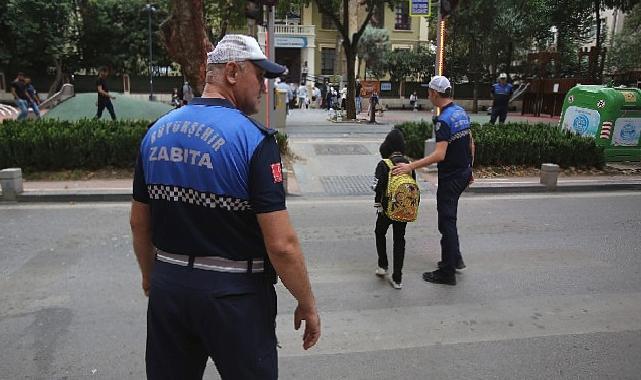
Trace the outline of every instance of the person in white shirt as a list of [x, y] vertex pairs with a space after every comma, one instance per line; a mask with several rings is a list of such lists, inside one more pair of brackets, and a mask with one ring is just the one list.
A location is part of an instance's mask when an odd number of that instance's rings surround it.
[[417, 94], [418, 93], [414, 92], [410, 95], [409, 101], [410, 99], [410, 104], [415, 112], [416, 111], [418, 110], [418, 101]]
[[306, 105], [307, 91], [307, 87], [302, 82], [298, 88], [298, 95], [297, 93], [298, 99], [298, 104], [301, 109]]
[[315, 86], [314, 86], [312, 90], [312, 100], [316, 107], [320, 109], [322, 101], [321, 90]]

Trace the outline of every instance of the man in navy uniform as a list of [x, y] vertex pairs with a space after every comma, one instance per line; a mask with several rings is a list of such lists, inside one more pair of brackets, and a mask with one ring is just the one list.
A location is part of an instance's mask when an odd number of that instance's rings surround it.
[[276, 300], [274, 285], [277, 274], [298, 303], [293, 316], [296, 330], [304, 320], [303, 349], [310, 349], [320, 337], [320, 323], [302, 251], [286, 210], [280, 153], [272, 129], [267, 129], [246, 116], [257, 112], [261, 95], [265, 92], [265, 78], [273, 78], [283, 73], [284, 67], [267, 60], [254, 37], [227, 34], [208, 55], [206, 81], [202, 97], [193, 99], [189, 104], [166, 114], [152, 125], [142, 141], [134, 177], [131, 221], [134, 248], [142, 274], [142, 289], [148, 297], [146, 366], [149, 379], [202, 379], [208, 356], [212, 358], [223, 379], [274, 379], [278, 378], [275, 328]]
[[507, 82], [507, 74], [501, 73], [498, 79], [498, 83], [492, 84], [491, 93], [493, 98], [492, 111], [490, 121], [491, 124], [495, 124], [497, 117], [499, 118], [499, 123], [502, 124], [505, 122], [507, 115], [509, 101], [513, 93], [513, 85]]
[[441, 112], [439, 116], [435, 118], [434, 128], [436, 136], [436, 146], [434, 152], [428, 156], [408, 164], [398, 163], [393, 170], [393, 174], [408, 173], [416, 169], [438, 163], [438, 180], [437, 199], [438, 227], [441, 234], [441, 260], [438, 264], [439, 269], [432, 272], [425, 272], [422, 277], [427, 282], [450, 285], [456, 285], [455, 271], [466, 268], [460, 251], [457, 227], [457, 211], [459, 198], [461, 194], [473, 180], [472, 169], [474, 154], [474, 144], [470, 127], [470, 119], [463, 108], [453, 102], [451, 84], [445, 76], [434, 76], [429, 84], [428, 93], [429, 99], [435, 106], [440, 108]]

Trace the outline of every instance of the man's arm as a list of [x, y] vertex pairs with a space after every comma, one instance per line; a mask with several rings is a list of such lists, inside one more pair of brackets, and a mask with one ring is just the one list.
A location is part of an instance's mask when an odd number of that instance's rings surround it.
[[150, 209], [148, 204], [140, 202], [134, 200], [131, 207], [130, 222], [133, 238], [133, 247], [142, 275], [142, 288], [145, 295], [149, 296], [151, 274], [155, 259], [154, 254], [152, 240], [151, 217]]
[[413, 170], [443, 161], [445, 157], [448, 145], [448, 141], [440, 141], [436, 143], [435, 150], [430, 155], [419, 160], [414, 161], [408, 164], [400, 163], [395, 166], [392, 171], [393, 175], [397, 175], [407, 173], [409, 173]]
[[[473, 169], [475, 158], [475, 144], [472, 133], [470, 130], [470, 143], [471, 161], [471, 166]], [[472, 172], [468, 186], [475, 182], [473, 173]]]
[[305, 319], [305, 329], [303, 337], [303, 347], [305, 351], [315, 345], [320, 336], [320, 318], [318, 314], [301, 247], [286, 210], [277, 211], [257, 214], [257, 219], [261, 229], [270, 261], [284, 285], [298, 302], [294, 315], [294, 326], [297, 331]]

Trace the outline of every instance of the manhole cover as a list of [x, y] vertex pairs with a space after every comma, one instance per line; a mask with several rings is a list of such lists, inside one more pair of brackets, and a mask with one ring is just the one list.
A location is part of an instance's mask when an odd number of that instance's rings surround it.
[[371, 154], [367, 148], [363, 145], [359, 144], [314, 144], [314, 147], [316, 155], [369, 155]]
[[319, 178], [326, 193], [333, 194], [364, 195], [373, 195], [373, 191], [371, 189], [371, 185], [373, 178], [369, 176], [327, 176]]

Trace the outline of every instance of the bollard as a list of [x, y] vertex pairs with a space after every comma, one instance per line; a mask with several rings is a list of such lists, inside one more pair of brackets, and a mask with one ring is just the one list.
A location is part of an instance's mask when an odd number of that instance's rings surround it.
[[557, 164], [546, 163], [541, 165], [540, 179], [540, 183], [546, 186], [547, 190], [555, 190], [557, 186], [557, 182], [560, 169]]
[[2, 189], [2, 193], [3, 195], [2, 200], [7, 201], [17, 201], [17, 195], [23, 192], [23, 188], [22, 173], [20, 168], [9, 168], [7, 169], [0, 170], [0, 185]]
[[[435, 149], [436, 143], [435, 138], [430, 138], [425, 140], [424, 145], [424, 157], [426, 157], [433, 153]], [[433, 172], [437, 171], [437, 164], [432, 164], [427, 167], [427, 171], [429, 172]]]

